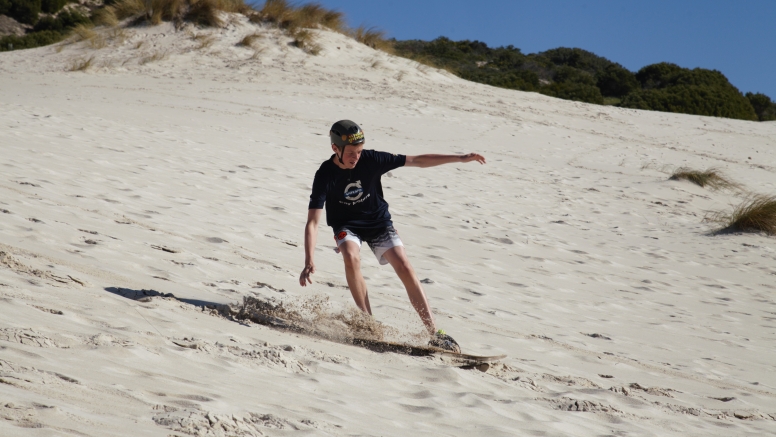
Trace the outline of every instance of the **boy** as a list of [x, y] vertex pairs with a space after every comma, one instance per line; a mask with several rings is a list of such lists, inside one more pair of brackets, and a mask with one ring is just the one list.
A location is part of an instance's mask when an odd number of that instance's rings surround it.
[[485, 157], [472, 153], [465, 155], [428, 155], [406, 156], [364, 149], [365, 139], [364, 133], [357, 124], [349, 120], [341, 120], [334, 124], [330, 131], [331, 145], [334, 155], [322, 164], [315, 175], [308, 210], [308, 216], [305, 231], [305, 266], [299, 278], [302, 287], [312, 282], [309, 276], [316, 271], [313, 259], [319, 221], [325, 203], [328, 226], [333, 228], [338, 251], [343, 257], [347, 282], [356, 304], [362, 311], [372, 314], [365, 282], [360, 270], [360, 248], [362, 241], [367, 242], [381, 265], [390, 263], [405, 287], [411, 303], [432, 337], [430, 345], [461, 352], [457, 342], [441, 330], [437, 331], [432, 313], [423, 289], [407, 257], [402, 243], [392, 223], [387, 203], [384, 199], [380, 179], [382, 174], [402, 166], [425, 168], [450, 163], [476, 161], [484, 165]]

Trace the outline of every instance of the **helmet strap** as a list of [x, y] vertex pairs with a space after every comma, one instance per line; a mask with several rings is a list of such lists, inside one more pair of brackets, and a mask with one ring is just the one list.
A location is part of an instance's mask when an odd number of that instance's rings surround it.
[[344, 165], [343, 156], [344, 158], [344, 153], [345, 147], [348, 145], [343, 145], [341, 149], [341, 153], [340, 155], [336, 155], [339, 161], [341, 165]]

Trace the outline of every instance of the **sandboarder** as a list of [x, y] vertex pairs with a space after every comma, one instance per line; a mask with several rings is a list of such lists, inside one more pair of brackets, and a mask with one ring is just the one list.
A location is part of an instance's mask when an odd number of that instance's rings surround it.
[[441, 330], [437, 330], [431, 310], [422, 287], [408, 259], [401, 240], [392, 222], [387, 203], [382, 196], [381, 175], [402, 166], [426, 168], [444, 164], [476, 161], [484, 165], [486, 159], [481, 155], [474, 153], [463, 155], [445, 155], [431, 154], [408, 156], [370, 150], [364, 150], [365, 140], [364, 132], [357, 124], [349, 120], [335, 122], [330, 131], [331, 147], [334, 154], [320, 166], [315, 175], [308, 210], [308, 216], [305, 228], [305, 266], [298, 280], [303, 287], [312, 282], [310, 276], [315, 272], [314, 255], [319, 221], [325, 203], [327, 224], [333, 228], [337, 250], [343, 257], [347, 282], [356, 304], [362, 311], [372, 314], [366, 284], [360, 269], [360, 248], [362, 242], [367, 242], [381, 265], [390, 263], [405, 287], [411, 303], [432, 337], [430, 345], [458, 352], [460, 348], [454, 339]]

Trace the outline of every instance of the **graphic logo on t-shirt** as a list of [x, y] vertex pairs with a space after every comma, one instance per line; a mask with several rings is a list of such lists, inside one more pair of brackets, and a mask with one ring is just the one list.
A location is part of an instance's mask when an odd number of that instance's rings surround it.
[[352, 201], [356, 201], [362, 197], [364, 193], [360, 180], [349, 184], [345, 187], [345, 191], [344, 193], [345, 199]]

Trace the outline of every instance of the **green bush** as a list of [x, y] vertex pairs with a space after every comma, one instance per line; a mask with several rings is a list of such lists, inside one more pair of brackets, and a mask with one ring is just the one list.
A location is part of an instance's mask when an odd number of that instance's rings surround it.
[[561, 66], [554, 71], [553, 80], [558, 83], [574, 83], [592, 86], [595, 86], [595, 80], [593, 75], [583, 70], [568, 66]]
[[598, 104], [604, 104], [604, 99], [599, 89], [594, 85], [578, 82], [556, 82], [549, 85], [542, 87], [539, 92], [543, 94], [563, 99]]
[[688, 69], [669, 63], [660, 63], [647, 66], [638, 71], [635, 76], [643, 88], [632, 92], [624, 97], [620, 106], [630, 108], [732, 118], [747, 120], [758, 120], [757, 116], [749, 100], [718, 71], [698, 68]]
[[760, 121], [767, 121], [776, 120], [776, 104], [767, 95], [760, 93], [753, 94], [755, 93], [748, 92], [745, 96], [749, 101], [753, 108], [757, 116]]
[[41, 11], [45, 13], [51, 14], [55, 14], [61, 10], [66, 4], [68, 0], [41, 0]]
[[618, 65], [609, 60], [579, 48], [569, 48], [562, 47], [553, 49], [537, 54], [538, 57], [542, 57], [547, 59], [555, 66], [566, 66], [585, 71], [593, 75], [599, 74], [612, 65]]
[[659, 111], [711, 116], [748, 120], [757, 120], [757, 116], [748, 100], [735, 91], [723, 88], [704, 85], [679, 85], [662, 89], [646, 89], [633, 92], [625, 96], [619, 106], [623, 107]]
[[55, 18], [51, 16], [45, 16], [38, 21], [34, 27], [34, 32], [38, 32], [48, 30], [60, 32], [64, 32], [71, 28], [72, 28], [79, 24], [87, 24], [91, 23], [90, 18], [74, 9], [60, 12]]
[[609, 97], [621, 97], [626, 95], [632, 91], [638, 89], [640, 85], [634, 74], [628, 70], [617, 64], [612, 64], [597, 75], [596, 84], [600, 90], [602, 95]]
[[41, 0], [0, 0], [0, 13], [9, 16], [17, 21], [21, 23], [33, 25], [37, 22], [38, 17], [41, 10]]
[[11, 35], [0, 38], [0, 52], [13, 50], [34, 48], [51, 44], [58, 42], [64, 39], [65, 35], [55, 31], [48, 30], [44, 31], [31, 33], [20, 37], [18, 36]]

